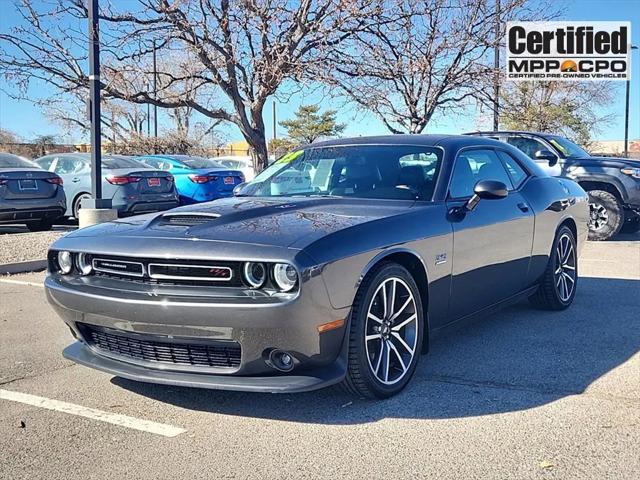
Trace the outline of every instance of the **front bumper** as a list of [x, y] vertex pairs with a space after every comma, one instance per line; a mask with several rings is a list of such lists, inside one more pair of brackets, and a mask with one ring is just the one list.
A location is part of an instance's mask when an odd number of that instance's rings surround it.
[[[65, 349], [64, 356], [74, 361], [122, 377], [145, 382], [219, 389], [268, 392], [294, 392], [318, 389], [341, 381], [346, 373], [345, 334], [349, 308], [334, 309], [330, 306], [323, 280], [318, 276], [309, 278], [302, 284], [300, 293], [293, 298], [282, 299], [249, 295], [239, 289], [224, 287], [211, 288], [206, 291], [196, 288], [188, 289], [188, 294], [175, 287], [151, 287], [133, 282], [87, 277], [66, 278], [58, 274], [51, 274], [45, 281], [47, 297], [52, 306], [70, 328], [78, 341]], [[116, 330], [122, 335], [142, 335], [165, 341], [169, 339], [202, 343], [232, 341], [241, 344], [241, 358], [239, 366], [231, 368], [153, 362], [122, 356], [103, 350], [84, 338], [79, 323]], [[289, 373], [278, 372], [266, 362], [272, 349], [286, 350], [295, 358], [295, 368]], [[318, 334], [318, 325], [345, 318], [344, 327]]]

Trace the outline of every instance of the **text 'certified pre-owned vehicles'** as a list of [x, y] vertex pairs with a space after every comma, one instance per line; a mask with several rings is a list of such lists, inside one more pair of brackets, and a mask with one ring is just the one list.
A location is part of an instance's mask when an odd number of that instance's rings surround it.
[[136, 158], [148, 166], [169, 172], [174, 176], [181, 204], [185, 205], [210, 201], [220, 198], [232, 196], [235, 186], [245, 181], [243, 173], [239, 170], [226, 167], [212, 160], [200, 157], [184, 155], [149, 155]]
[[411, 378], [421, 353], [427, 352], [431, 334], [453, 322], [527, 295], [538, 306], [561, 311], [572, 303], [577, 287], [577, 256], [587, 237], [588, 204], [586, 192], [571, 180], [550, 177], [520, 151], [498, 141], [466, 136], [396, 136], [336, 140], [315, 144], [281, 157], [231, 198], [87, 228], [69, 234], [57, 241], [48, 253], [49, 273], [45, 282], [48, 299], [78, 340], [63, 352], [69, 359], [125, 378], [165, 384], [265, 392], [307, 391], [340, 382], [365, 397], [387, 397], [400, 391]]
[[[131, 158], [117, 155], [102, 155], [102, 172], [103, 176], [102, 187], [103, 198], [111, 199], [113, 207], [118, 210], [119, 217], [157, 211], [161, 211], [176, 207], [179, 203], [173, 177], [169, 174], [160, 170], [150, 168], [146, 165]], [[89, 154], [75, 153], [50, 154], [34, 161], [41, 167], [57, 174], [64, 179], [67, 198], [67, 204], [65, 216], [77, 218], [83, 199], [91, 197], [91, 160]]]
[[41, 169], [35, 164], [18, 156], [6, 153], [0, 153], [0, 223], [24, 223], [30, 231], [36, 231], [49, 230], [55, 220], [63, 216], [66, 206], [65, 193], [63, 187], [63, 180], [57, 175]]
[[626, 158], [602, 157], [592, 156], [582, 148], [562, 136], [543, 133], [512, 131], [500, 131], [496, 132], [480, 132], [473, 134], [497, 139], [517, 147], [535, 161], [550, 175], [569, 178], [579, 183], [588, 192], [590, 209], [589, 240], [608, 240], [621, 231], [625, 233], [634, 233], [640, 230], [640, 161]]

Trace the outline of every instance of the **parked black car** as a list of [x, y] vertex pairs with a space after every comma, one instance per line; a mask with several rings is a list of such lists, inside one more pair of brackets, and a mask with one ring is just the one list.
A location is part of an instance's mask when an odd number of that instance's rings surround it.
[[46, 284], [47, 298], [78, 340], [63, 351], [70, 360], [126, 378], [151, 383], [263, 392], [290, 392], [311, 390], [340, 382], [361, 397], [387, 397], [400, 391], [410, 379], [433, 333], [453, 323], [526, 296], [541, 308], [561, 310], [571, 305], [579, 282], [577, 257], [587, 238], [588, 196], [573, 180], [551, 178], [518, 149], [490, 139], [459, 136], [395, 135], [344, 139], [316, 143], [283, 156], [228, 198], [95, 226], [69, 233], [51, 246]]
[[35, 164], [18, 156], [7, 153], [0, 153], [0, 223], [23, 223], [32, 231], [50, 230], [53, 222], [64, 214], [66, 200], [62, 184], [63, 180], [57, 175], [42, 169]]
[[603, 157], [595, 157], [574, 143], [561, 136], [550, 134], [519, 131], [498, 131], [496, 132], [477, 132], [472, 134], [496, 139], [517, 147], [538, 163], [550, 175], [569, 178], [579, 183], [589, 194], [590, 206], [589, 240], [608, 240], [620, 232], [633, 233], [640, 230], [640, 161], [625, 158]]

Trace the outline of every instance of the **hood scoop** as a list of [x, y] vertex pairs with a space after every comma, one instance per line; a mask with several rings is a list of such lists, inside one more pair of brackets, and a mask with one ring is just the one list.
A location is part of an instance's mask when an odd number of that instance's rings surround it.
[[178, 212], [168, 213], [162, 215], [159, 223], [163, 225], [170, 225], [190, 227], [206, 224], [220, 217], [220, 214], [215, 213], [193, 212], [186, 213]]

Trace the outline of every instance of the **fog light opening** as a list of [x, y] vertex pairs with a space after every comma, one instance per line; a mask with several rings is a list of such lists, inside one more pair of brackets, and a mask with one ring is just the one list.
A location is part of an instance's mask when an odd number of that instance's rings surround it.
[[268, 363], [274, 368], [282, 372], [290, 372], [294, 367], [295, 363], [293, 355], [285, 351], [275, 349], [271, 351], [269, 355], [269, 359]]

